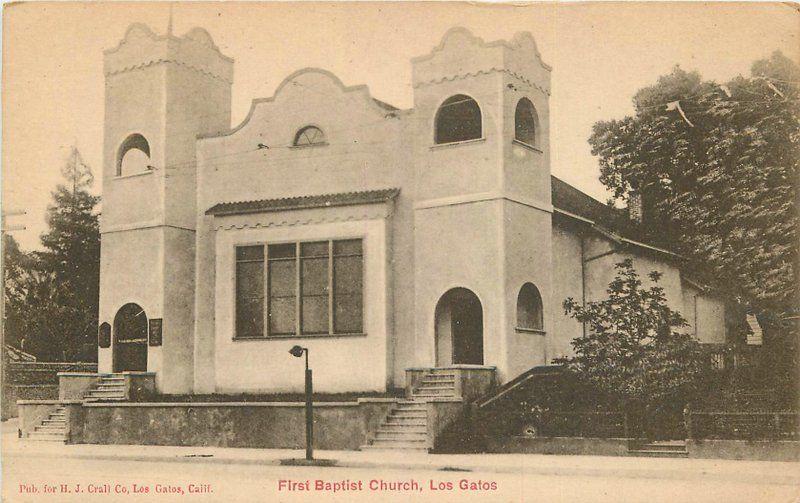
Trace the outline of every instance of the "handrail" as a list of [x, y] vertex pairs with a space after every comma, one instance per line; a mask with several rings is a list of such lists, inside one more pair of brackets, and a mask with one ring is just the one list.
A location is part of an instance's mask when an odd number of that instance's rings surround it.
[[554, 376], [561, 375], [563, 371], [563, 366], [559, 365], [544, 365], [534, 367], [524, 372], [494, 391], [489, 395], [480, 398], [476, 402], [478, 408], [482, 408], [492, 403], [534, 377], [543, 376]]

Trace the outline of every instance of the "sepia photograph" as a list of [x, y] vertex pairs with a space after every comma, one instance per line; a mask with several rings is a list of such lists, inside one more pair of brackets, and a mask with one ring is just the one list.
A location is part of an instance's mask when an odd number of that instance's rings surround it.
[[2, 314], [0, 458], [3, 502], [617, 502], [800, 502], [800, 4], [788, 2], [306, 2], [30, 1], [2, 3]]

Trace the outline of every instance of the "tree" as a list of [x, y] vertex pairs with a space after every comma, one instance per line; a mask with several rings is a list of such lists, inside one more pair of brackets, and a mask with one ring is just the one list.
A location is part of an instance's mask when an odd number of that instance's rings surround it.
[[800, 153], [800, 68], [777, 51], [768, 59], [753, 63], [750, 78], [738, 77], [722, 85], [702, 80], [697, 73], [675, 68], [671, 74], [661, 77], [656, 84], [638, 91], [633, 99], [636, 114], [623, 119], [596, 123], [590, 140], [593, 154], [599, 156], [602, 182], [613, 191], [614, 199], [626, 200], [634, 190], [642, 196], [649, 238], [688, 257], [695, 274], [710, 278], [735, 300], [748, 306], [763, 319], [778, 319], [796, 307], [799, 272], [796, 267], [798, 235], [796, 199]]
[[92, 360], [96, 358], [95, 342], [98, 321], [100, 240], [98, 218], [95, 208], [100, 198], [87, 192], [93, 181], [91, 170], [83, 161], [78, 150], [74, 148], [62, 171], [66, 183], [58, 185], [53, 193], [53, 204], [48, 208], [46, 220], [50, 229], [40, 237], [44, 250], [26, 253], [13, 246], [7, 246], [4, 253], [8, 272], [5, 287], [7, 305], [5, 321], [9, 340], [24, 344], [24, 350], [46, 361]]
[[681, 407], [700, 391], [708, 371], [699, 342], [680, 330], [688, 325], [681, 315], [668, 306], [663, 288], [657, 285], [661, 275], [655, 270], [648, 275], [653, 285], [645, 289], [629, 258], [615, 265], [617, 273], [607, 289], [608, 297], [600, 301], [589, 302], [583, 305], [571, 298], [564, 300], [565, 313], [587, 326], [587, 334], [571, 341], [576, 356], [562, 359], [562, 363], [575, 372], [581, 380], [602, 393], [609, 403], [628, 407], [632, 404], [655, 407], [678, 403]]

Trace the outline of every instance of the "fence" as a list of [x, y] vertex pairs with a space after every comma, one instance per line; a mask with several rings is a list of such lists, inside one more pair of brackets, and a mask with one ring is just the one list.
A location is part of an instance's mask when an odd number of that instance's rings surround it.
[[686, 435], [688, 439], [729, 439], [752, 440], [800, 440], [800, 435], [798, 431], [800, 423], [800, 412], [717, 412], [687, 411], [685, 415]]

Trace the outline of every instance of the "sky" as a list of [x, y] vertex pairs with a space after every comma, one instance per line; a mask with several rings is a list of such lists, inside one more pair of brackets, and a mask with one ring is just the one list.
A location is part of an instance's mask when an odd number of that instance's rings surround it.
[[[598, 164], [587, 143], [593, 123], [632, 114], [632, 95], [678, 65], [687, 70], [697, 70], [705, 78], [721, 81], [748, 72], [753, 61], [767, 57], [776, 49], [800, 63], [800, 15], [797, 8], [777, 3], [548, 3], [507, 5], [467, 3], [353, 3], [201, 3], [173, 2], [174, 34], [181, 35], [198, 25], [208, 30], [223, 53], [235, 59], [231, 126], [238, 125], [246, 115], [252, 99], [272, 96], [280, 81], [300, 67], [320, 67], [331, 71], [347, 85], [367, 84], [373, 96], [403, 109], [412, 106], [411, 57], [427, 54], [452, 26], [463, 26], [485, 40], [511, 39], [517, 31], [531, 31], [545, 62], [552, 66], [551, 125], [551, 172], [602, 201], [609, 196], [598, 180]], [[116, 46], [131, 23], [143, 22], [160, 34], [166, 31], [170, 8], [168, 3], [32, 2], [4, 6], [3, 24], [2, 205], [4, 211], [25, 210], [27, 215], [8, 218], [8, 225], [25, 225], [26, 230], [13, 233], [24, 249], [39, 248], [39, 235], [46, 230], [45, 215], [52, 191], [61, 179], [60, 170], [75, 144], [96, 175], [93, 191], [99, 194], [103, 135], [103, 50]]]

